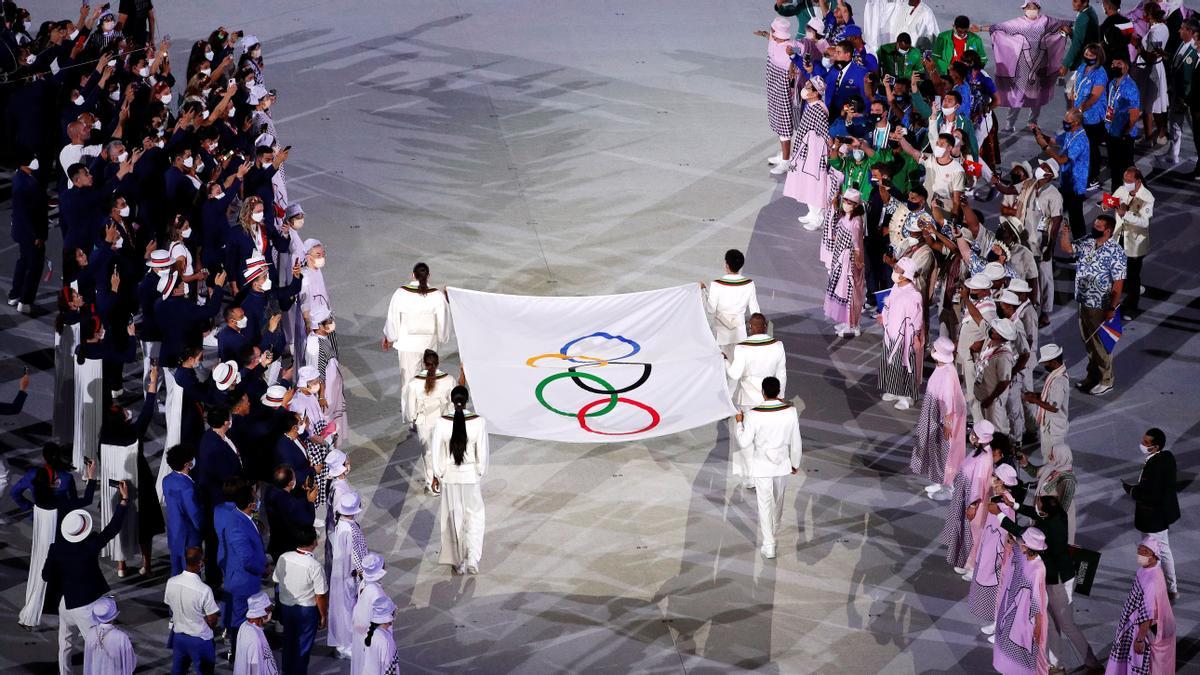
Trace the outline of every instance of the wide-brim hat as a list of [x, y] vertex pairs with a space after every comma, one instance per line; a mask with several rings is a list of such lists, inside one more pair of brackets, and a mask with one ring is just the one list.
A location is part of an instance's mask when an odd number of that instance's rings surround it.
[[996, 467], [993, 473], [995, 477], [1001, 481], [1005, 485], [1011, 487], [1016, 485], [1018, 481], [1016, 471], [1011, 465], [1003, 463]]
[[374, 600], [370, 609], [370, 622], [377, 624], [381, 624], [392, 623], [396, 607], [393, 601], [386, 596], [380, 596]]
[[94, 621], [98, 623], [108, 623], [114, 620], [119, 614], [119, 610], [114, 600], [110, 597], [106, 596], [105, 595], [93, 602], [90, 608], [90, 612]]
[[905, 278], [911, 281], [915, 281], [916, 263], [912, 258], [903, 258], [897, 262], [897, 266], [901, 275]]
[[313, 308], [310, 314], [310, 320], [313, 327], [318, 326], [332, 317], [332, 313], [330, 312], [329, 308], [323, 305], [319, 305]]
[[1032, 289], [1026, 280], [1018, 277], [1014, 277], [1007, 283], [1007, 289], [1015, 293], [1027, 293], [1032, 292]]
[[282, 406], [284, 398], [287, 392], [287, 388], [281, 385], [270, 385], [261, 398], [261, 402], [264, 406], [272, 408], [278, 408]]
[[267, 616], [270, 612], [272, 607], [272, 603], [267, 593], [261, 591], [250, 596], [247, 600], [247, 609], [245, 615], [247, 619], [259, 618]]
[[1010, 290], [1004, 290], [996, 298], [997, 302], [1014, 306], [1019, 306], [1021, 302], [1020, 298], [1015, 293]]
[[938, 338], [934, 343], [932, 349], [932, 358], [940, 363], [950, 363], [954, 361], [954, 353], [955, 347], [953, 342], [948, 338], [943, 336]]
[[307, 365], [300, 368], [297, 375], [297, 383], [300, 384], [305, 385], [314, 380], [319, 380], [320, 378], [319, 370], [315, 366]]
[[238, 370], [236, 362], [232, 361], [227, 361], [217, 364], [213, 371], [213, 381], [219, 391], [226, 391], [237, 384]]
[[72, 543], [76, 543], [86, 539], [93, 529], [93, 517], [89, 512], [83, 509], [75, 509], [67, 514], [64, 518], [60, 527], [60, 531], [65, 540]]
[[362, 563], [364, 580], [371, 582], [380, 581], [386, 574], [385, 562], [382, 555], [372, 552], [363, 557]]
[[991, 290], [991, 282], [987, 277], [982, 274], [977, 274], [970, 277], [965, 283], [966, 288], [973, 290]]
[[1021, 539], [1022, 543], [1028, 548], [1035, 551], [1044, 551], [1047, 547], [1045, 535], [1040, 529], [1034, 527], [1030, 527], [1023, 532]]
[[789, 39], [792, 35], [791, 22], [782, 17], [777, 17], [772, 21], [771, 28], [772, 36], [778, 39]]
[[1041, 345], [1038, 355], [1038, 363], [1044, 363], [1061, 358], [1063, 353], [1062, 349], [1059, 345], [1052, 343]]
[[1016, 330], [1011, 320], [1004, 318], [1000, 318], [990, 323], [990, 328], [1006, 340], [1010, 341], [1016, 338]]
[[980, 420], [974, 424], [973, 431], [979, 441], [986, 444], [992, 440], [996, 431], [993, 423], [987, 420]]
[[1007, 276], [1007, 272], [1002, 264], [998, 262], [989, 262], [983, 269], [982, 274], [991, 281], [994, 282], [1003, 279]]
[[362, 508], [361, 499], [356, 492], [347, 492], [341, 496], [337, 505], [337, 514], [352, 516], [362, 512]]
[[857, 204], [861, 204], [862, 198], [861, 191], [850, 187], [842, 196], [843, 200], [852, 202]]
[[169, 267], [174, 264], [174, 259], [168, 250], [162, 249], [156, 249], [151, 252], [146, 264], [149, 267], [153, 269], [160, 269]]
[[1011, 163], [1011, 169], [1019, 168], [1023, 169], [1027, 177], [1032, 177], [1034, 173], [1031, 164], [1027, 161], [1015, 161]]

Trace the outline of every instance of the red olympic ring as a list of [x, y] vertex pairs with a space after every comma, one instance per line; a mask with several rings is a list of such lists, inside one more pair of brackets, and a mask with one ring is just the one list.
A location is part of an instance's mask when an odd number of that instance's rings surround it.
[[617, 402], [629, 404], [641, 409], [649, 414], [651, 419], [650, 423], [642, 429], [625, 432], [609, 432], [596, 430], [589, 427], [586, 418], [587, 414], [594, 408], [602, 404], [610, 403], [612, 398], [601, 398], [584, 406], [577, 412], [577, 419], [582, 429], [591, 433], [616, 436], [638, 434], [648, 431], [658, 425], [661, 419], [659, 414], [654, 408], [635, 400], [617, 396]]

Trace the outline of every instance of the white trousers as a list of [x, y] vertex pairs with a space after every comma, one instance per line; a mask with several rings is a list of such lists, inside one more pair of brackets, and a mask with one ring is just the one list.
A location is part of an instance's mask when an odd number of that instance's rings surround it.
[[72, 671], [71, 662], [72, 640], [76, 638], [82, 640], [84, 635], [94, 624], [91, 612], [91, 603], [72, 609], [65, 608], [65, 599], [61, 599], [58, 606], [59, 616], [59, 628], [58, 633], [59, 651], [58, 658], [60, 675], [70, 675]]
[[1038, 263], [1038, 290], [1041, 301], [1041, 306], [1040, 313], [1049, 315], [1053, 312], [1055, 304], [1054, 289], [1054, 282], [1052, 261], [1048, 255], [1046, 260], [1043, 260]]
[[406, 419], [410, 416], [403, 409], [403, 401], [405, 388], [423, 368], [423, 352], [397, 351], [400, 375], [400, 379], [401, 419]]
[[763, 547], [772, 548], [776, 546], [776, 537], [780, 526], [784, 504], [786, 485], [786, 476], [753, 478], [757, 498], [759, 525]]
[[1179, 162], [1181, 158], [1181, 154], [1183, 135], [1183, 129], [1184, 125], [1191, 126], [1191, 117], [1189, 111], [1185, 108], [1180, 109], [1173, 106], [1173, 109], [1169, 112], [1168, 121], [1168, 130], [1169, 148], [1168, 157], [1173, 162]]
[[18, 620], [20, 624], [30, 627], [36, 627], [40, 624], [46, 592], [46, 584], [42, 578], [42, 572], [50, 545], [55, 541], [57, 526], [57, 509], [44, 509], [35, 506], [33, 510], [33, 522], [30, 564], [28, 571], [24, 606], [20, 612]]
[[1177, 593], [1177, 582], [1172, 552], [1169, 545], [1168, 530], [1161, 531], [1147, 534], [1157, 540], [1160, 545], [1160, 552], [1158, 556], [1164, 575], [1169, 593]]
[[481, 556], [485, 529], [485, 512], [479, 483], [468, 484], [450, 483], [442, 485], [440, 522], [441, 542], [440, 563], [454, 565], [478, 565]]
[[1007, 411], [1009, 423], [1009, 434], [1015, 446], [1019, 446], [1025, 430], [1025, 405], [1023, 401], [1024, 387], [1024, 375], [1018, 374], [1011, 382], [1006, 392], [1007, 400]]
[[422, 450], [422, 473], [426, 488], [431, 488], [434, 477], [432, 463], [432, 435], [436, 426], [437, 418], [433, 416], [420, 415], [415, 421], [417, 432], [418, 441]]

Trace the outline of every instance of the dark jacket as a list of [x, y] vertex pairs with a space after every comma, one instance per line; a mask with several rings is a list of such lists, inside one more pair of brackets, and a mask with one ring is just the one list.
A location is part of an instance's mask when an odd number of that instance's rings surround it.
[[42, 573], [42, 577], [49, 587], [60, 589], [67, 609], [87, 606], [108, 592], [110, 588], [100, 568], [99, 557], [102, 550], [120, 531], [126, 510], [125, 506], [119, 504], [114, 507], [112, 520], [100, 533], [93, 532], [80, 542], [72, 543], [56, 534], [56, 541], [50, 546]]
[[1139, 481], [1129, 492], [1135, 502], [1134, 524], [1137, 530], [1144, 533], [1159, 532], [1165, 530], [1181, 516], [1176, 491], [1176, 460], [1171, 452], [1163, 450], [1146, 459]]
[[286, 552], [294, 549], [300, 544], [297, 535], [305, 525], [311, 526], [315, 516], [315, 507], [307, 498], [303, 490], [299, 487], [290, 492], [271, 485], [267, 490], [264, 503], [270, 530], [267, 552], [276, 558]]
[[[1046, 568], [1046, 585], [1062, 584], [1075, 576], [1075, 568], [1069, 554], [1068, 533], [1068, 521], [1066, 513], [1060, 508], [1044, 516], [1039, 515], [1033, 506], [1021, 504], [1018, 508], [1018, 513], [1031, 519], [1034, 527], [1042, 531], [1045, 536], [1047, 547], [1041, 554]], [[1026, 528], [1007, 518], [1002, 518], [1002, 527], [1018, 539]]]
[[225, 480], [243, 473], [242, 463], [238, 454], [214, 431], [210, 430], [204, 432], [200, 442], [193, 475], [198, 489], [198, 497], [203, 507], [210, 509], [224, 501], [223, 486]]

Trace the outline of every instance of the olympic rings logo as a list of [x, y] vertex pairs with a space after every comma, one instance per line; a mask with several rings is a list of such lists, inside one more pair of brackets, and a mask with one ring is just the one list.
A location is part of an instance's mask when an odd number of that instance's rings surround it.
[[[547, 360], [569, 365], [566, 371], [555, 373], [541, 380], [534, 391], [537, 401], [550, 412], [567, 417], [575, 417], [583, 430], [598, 435], [618, 436], [640, 434], [655, 428], [661, 421], [660, 414], [653, 407], [641, 402], [621, 395], [637, 389], [649, 379], [652, 369], [651, 363], [625, 361], [642, 350], [638, 343], [623, 336], [598, 331], [566, 342], [557, 352], [532, 356], [525, 362], [528, 367], [545, 368], [538, 363]], [[549, 384], [564, 379], [569, 379], [585, 392], [599, 395], [603, 397], [587, 403], [574, 412], [559, 409], [547, 402], [544, 392]], [[589, 423], [589, 419], [608, 415], [622, 402], [647, 413], [649, 422], [641, 428], [630, 431], [604, 431], [593, 428]], [[571, 353], [571, 349], [580, 343], [593, 338], [614, 341], [624, 347], [626, 353], [614, 358], [605, 358]], [[642, 370], [638, 377], [632, 384], [618, 388], [599, 376], [585, 370], [602, 368], [611, 366], [640, 366]]]

